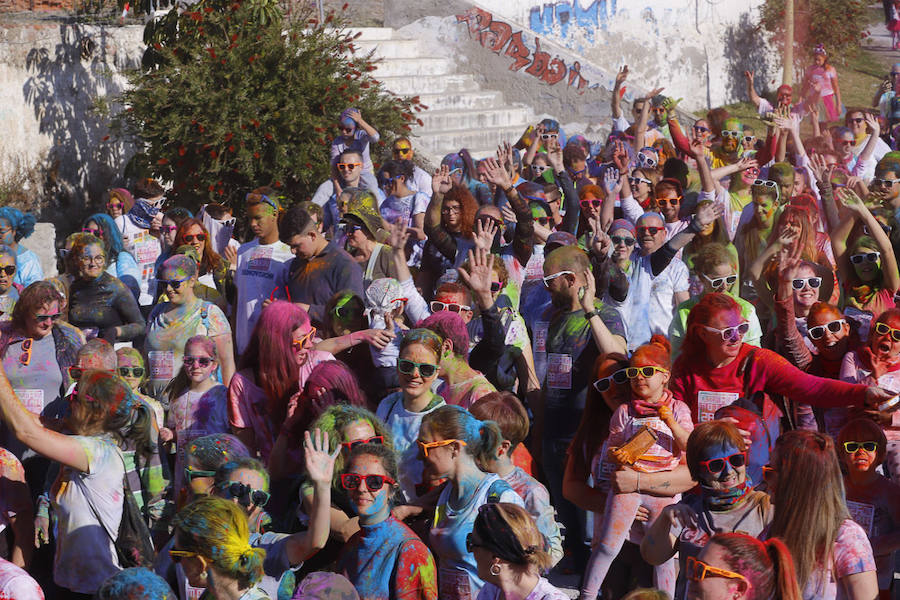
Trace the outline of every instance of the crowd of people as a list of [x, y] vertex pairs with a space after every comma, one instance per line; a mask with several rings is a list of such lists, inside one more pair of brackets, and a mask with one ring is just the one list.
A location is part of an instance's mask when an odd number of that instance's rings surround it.
[[868, 108], [846, 108], [825, 48], [819, 46], [801, 87], [781, 86], [772, 102], [759, 95], [752, 73], [745, 73], [748, 93], [767, 129], [756, 131], [720, 107], [689, 124], [660, 88], [633, 102], [630, 121], [621, 104], [628, 68], [619, 71], [612, 97], [613, 127], [605, 139], [589, 140], [546, 118], [480, 161], [464, 149], [446, 156], [432, 175], [418, 165], [409, 138], [391, 140], [389, 156], [378, 156], [379, 132], [356, 107], [343, 111], [331, 149], [331, 175], [310, 198], [296, 198], [268, 185], [250, 191], [238, 206], [208, 203], [197, 212], [169, 203], [163, 185], [151, 179], [108, 191], [104, 212], [92, 214], [59, 245], [59, 276], [44, 278], [38, 258], [20, 243], [34, 231], [35, 216], [0, 206], [0, 598], [195, 600], [322, 599], [560, 600], [569, 597], [547, 580], [551, 571], [579, 576], [580, 598], [889, 599], [900, 542], [900, 351], [900, 143], [900, 63]]

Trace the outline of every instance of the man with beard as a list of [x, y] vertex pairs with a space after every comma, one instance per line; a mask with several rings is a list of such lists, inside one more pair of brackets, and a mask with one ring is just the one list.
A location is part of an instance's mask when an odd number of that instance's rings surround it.
[[577, 246], [562, 246], [550, 252], [543, 263], [544, 283], [550, 292], [551, 304], [533, 326], [535, 363], [547, 365], [538, 375], [542, 389], [536, 406], [531, 407], [534, 413], [533, 456], [541, 457], [553, 503], [566, 530], [566, 548], [575, 554], [576, 561], [587, 561], [587, 550], [583, 543], [584, 514], [562, 496], [562, 482], [568, 448], [581, 419], [594, 362], [600, 353], [625, 352], [624, 328], [620, 314], [595, 298], [595, 283], [590, 271], [590, 261], [587, 254]]

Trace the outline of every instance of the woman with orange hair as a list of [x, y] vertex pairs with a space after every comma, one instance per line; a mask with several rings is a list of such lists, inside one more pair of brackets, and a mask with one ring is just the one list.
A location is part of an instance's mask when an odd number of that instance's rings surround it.
[[173, 248], [183, 245], [188, 245], [194, 248], [200, 258], [198, 278], [198, 282], [215, 289], [232, 303], [235, 298], [235, 291], [233, 287], [232, 273], [228, 261], [221, 257], [213, 248], [213, 242], [206, 228], [201, 221], [193, 218], [183, 220], [177, 231]]
[[[675, 399], [667, 387], [671, 370], [670, 345], [664, 336], [654, 335], [649, 343], [637, 348], [630, 360], [630, 366], [625, 369], [625, 375], [630, 381], [632, 395], [629, 402], [620, 406], [614, 411], [610, 424], [609, 438], [610, 458], [620, 466], [629, 465], [639, 473], [655, 473], [674, 470], [679, 464], [693, 426], [690, 417], [690, 410], [684, 402]], [[640, 506], [649, 509], [651, 521], [658, 516], [665, 506], [677, 502], [681, 497], [658, 497], [640, 493], [639, 481], [636, 492], [611, 494], [607, 498], [606, 506], [601, 518], [603, 523], [594, 539], [594, 547], [581, 590], [581, 598], [594, 600], [612, 562], [620, 551], [635, 520]], [[669, 559], [656, 566], [655, 586], [674, 593], [675, 579], [674, 560]], [[637, 435], [641, 435], [645, 427], [650, 427], [655, 441], [638, 456], [628, 450], [627, 443]]]

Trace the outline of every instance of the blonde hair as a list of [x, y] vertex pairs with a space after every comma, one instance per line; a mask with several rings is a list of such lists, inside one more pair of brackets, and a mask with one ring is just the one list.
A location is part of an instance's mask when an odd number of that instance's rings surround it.
[[843, 480], [832, 437], [816, 432], [796, 430], [785, 432], [776, 441], [772, 464], [777, 476], [772, 494], [775, 509], [768, 537], [780, 537], [794, 558], [800, 589], [804, 588], [813, 572], [829, 562], [839, 528], [849, 516], [845, 501]]
[[546, 572], [552, 565], [552, 560], [548, 552], [544, 551], [545, 539], [538, 529], [534, 519], [524, 508], [514, 504], [501, 502], [496, 504], [500, 516], [504, 520], [523, 548], [535, 548], [534, 552], [526, 554], [527, 566], [540, 572]]
[[205, 496], [195, 500], [179, 512], [175, 520], [175, 528], [179, 549], [195, 553], [209, 561], [216, 570], [228, 577], [236, 579], [241, 589], [249, 588], [263, 577], [263, 564], [266, 554], [265, 549], [252, 547], [249, 542], [249, 527], [246, 514], [234, 503], [214, 496]]

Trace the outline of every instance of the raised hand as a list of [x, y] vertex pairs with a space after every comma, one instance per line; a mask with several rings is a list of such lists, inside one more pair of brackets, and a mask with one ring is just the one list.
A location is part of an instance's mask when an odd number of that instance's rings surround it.
[[782, 282], [791, 282], [795, 277], [797, 270], [801, 264], [801, 259], [798, 257], [788, 257], [778, 262], [778, 271], [779, 277]]
[[838, 188], [835, 192], [836, 197], [839, 199], [846, 208], [855, 214], [861, 215], [868, 211], [864, 204], [857, 194], [847, 186], [842, 188]]
[[389, 246], [395, 250], [405, 251], [406, 245], [410, 237], [410, 233], [407, 227], [403, 224], [402, 220], [398, 218], [395, 222], [389, 225], [389, 233], [390, 231]]
[[724, 208], [719, 202], [705, 202], [698, 205], [694, 218], [695, 218], [699, 227], [704, 228], [712, 224], [717, 219], [724, 215]]
[[595, 307], [596, 284], [592, 273], [589, 269], [582, 272], [582, 275], [586, 284], [581, 288], [580, 299], [581, 306], [585, 312], [593, 311]]
[[469, 266], [468, 270], [461, 266], [457, 269], [459, 276], [462, 280], [472, 291], [475, 296], [481, 295], [490, 298], [491, 296], [491, 285], [493, 281], [493, 268], [495, 257], [487, 250], [483, 248], [468, 251], [468, 260]]
[[625, 144], [617, 139], [614, 146], [613, 162], [620, 173], [627, 174], [630, 160]]
[[488, 251], [492, 248], [495, 237], [499, 229], [498, 225], [495, 224], [494, 220], [482, 220], [476, 219], [474, 226], [474, 243], [476, 248], [480, 248]]
[[505, 204], [501, 209], [501, 213], [505, 222], [510, 223], [517, 223], [517, 219], [516, 215], [514, 211], [509, 204]]
[[737, 161], [736, 165], [739, 171], [743, 171], [752, 168], [758, 168], [758, 161], [754, 158], [747, 156], [743, 156]]
[[361, 113], [358, 109], [352, 109], [348, 111], [347, 116], [352, 119], [358, 124], [362, 120]]
[[621, 84], [625, 82], [629, 73], [627, 65], [624, 65], [618, 72], [615, 79], [616, 86], [621, 86]]
[[487, 157], [482, 163], [487, 181], [496, 185], [505, 190], [511, 186], [511, 183], [509, 175], [503, 167], [495, 158]]
[[870, 113], [865, 113], [864, 118], [866, 123], [869, 128], [871, 135], [877, 137], [880, 132], [880, 124], [876, 116]]
[[615, 169], [607, 168], [604, 173], [603, 178], [603, 186], [607, 193], [607, 195], [612, 195], [617, 186], [619, 186], [620, 176], [619, 172]]
[[554, 140], [550, 139], [548, 144], [547, 159], [553, 169], [554, 173], [558, 173], [564, 170], [564, 166], [562, 154], [562, 149], [559, 144], [558, 140]]
[[744, 71], [744, 76], [748, 83], [752, 85], [754, 82], [754, 72], [752, 71], [746, 70], [748, 71]]
[[443, 195], [450, 191], [452, 184], [452, 180], [450, 174], [450, 170], [448, 165], [442, 165], [439, 169], [434, 172], [432, 179], [432, 190], [435, 195]]
[[661, 106], [667, 110], [667, 114], [671, 115], [678, 105], [683, 99], [681, 98], [676, 99], [671, 97], [666, 97]]
[[690, 142], [690, 146], [691, 152], [695, 160], [706, 160], [705, 155], [705, 145], [702, 139], [694, 138]]
[[395, 335], [393, 329], [368, 329], [355, 332], [353, 333], [360, 337], [364, 342], [377, 349], [382, 350], [394, 339]]
[[611, 245], [611, 240], [607, 233], [603, 231], [600, 215], [595, 218], [589, 219], [589, 224], [591, 228], [592, 232], [590, 243], [590, 250], [598, 256], [606, 256]]
[[829, 167], [823, 155], [816, 153], [809, 156], [810, 160], [810, 167], [815, 177], [818, 182], [824, 182], [830, 177], [830, 173], [833, 167]]
[[327, 432], [316, 429], [314, 439], [309, 430], [304, 433], [304, 455], [307, 474], [313, 482], [321, 483], [330, 485], [333, 475], [334, 462], [342, 447], [338, 443], [334, 452], [329, 454], [329, 437]]

